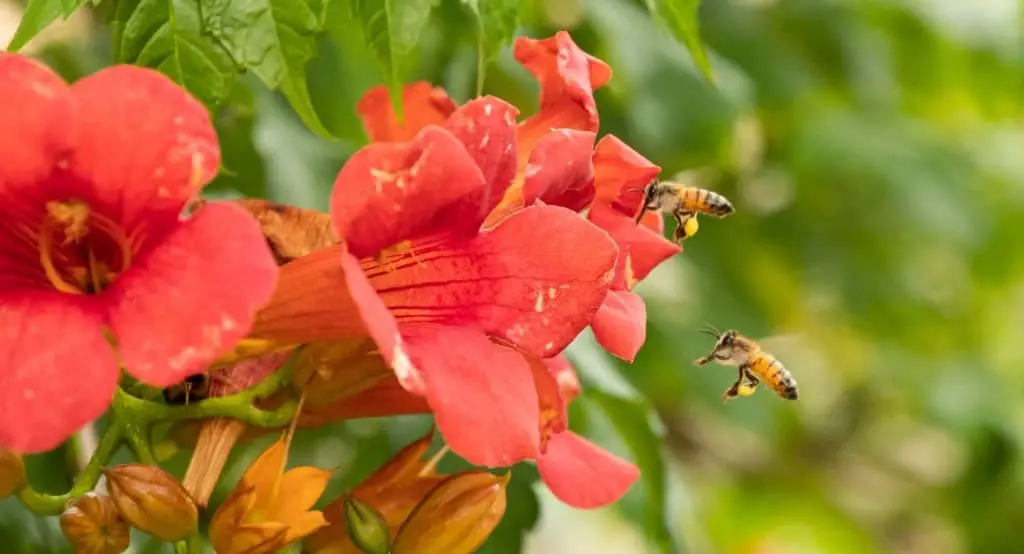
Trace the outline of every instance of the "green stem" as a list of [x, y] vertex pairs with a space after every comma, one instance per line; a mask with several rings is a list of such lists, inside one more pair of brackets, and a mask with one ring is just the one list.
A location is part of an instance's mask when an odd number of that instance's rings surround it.
[[59, 515], [64, 509], [68, 501], [94, 489], [100, 477], [103, 464], [112, 457], [124, 440], [124, 429], [116, 420], [105, 432], [100, 441], [95, 452], [84, 469], [78, 475], [70, 491], [61, 495], [51, 495], [38, 492], [28, 486], [21, 490], [18, 495], [19, 499], [29, 510], [38, 515]]
[[203, 551], [202, 546], [202, 541], [199, 534], [197, 533], [191, 535], [185, 540], [174, 543], [175, 554], [202, 554]]
[[478, 56], [476, 82], [476, 96], [479, 97], [482, 95], [485, 81], [487, 62], [485, 54], [484, 37], [482, 26], [478, 30], [479, 37], [478, 40]]

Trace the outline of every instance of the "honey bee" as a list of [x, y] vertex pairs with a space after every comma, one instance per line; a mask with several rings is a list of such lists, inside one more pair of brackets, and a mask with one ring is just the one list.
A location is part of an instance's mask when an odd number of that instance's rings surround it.
[[696, 234], [698, 229], [697, 214], [701, 213], [723, 218], [735, 212], [734, 208], [730, 201], [721, 194], [705, 189], [683, 185], [672, 181], [660, 181], [656, 179], [645, 185], [642, 206], [634, 221], [638, 224], [648, 210], [668, 213], [678, 222], [674, 234], [674, 239], [679, 242]]
[[208, 373], [200, 373], [189, 376], [182, 382], [163, 389], [162, 393], [166, 403], [172, 405], [185, 405], [205, 399], [210, 395], [212, 379]]
[[702, 332], [714, 337], [717, 341], [710, 355], [697, 359], [695, 365], [704, 365], [713, 361], [723, 365], [738, 366], [738, 380], [723, 393], [723, 399], [728, 400], [738, 396], [750, 396], [755, 392], [758, 385], [762, 380], [782, 398], [795, 401], [798, 397], [797, 383], [788, 370], [772, 355], [763, 351], [757, 342], [740, 334], [734, 330], [728, 330], [720, 333], [713, 327], [709, 325]]

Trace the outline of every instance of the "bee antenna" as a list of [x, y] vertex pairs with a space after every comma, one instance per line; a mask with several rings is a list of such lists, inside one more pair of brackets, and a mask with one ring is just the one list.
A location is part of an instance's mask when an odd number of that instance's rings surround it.
[[705, 323], [705, 327], [700, 331], [703, 333], [713, 337], [717, 339], [722, 335], [714, 326], [709, 323]]

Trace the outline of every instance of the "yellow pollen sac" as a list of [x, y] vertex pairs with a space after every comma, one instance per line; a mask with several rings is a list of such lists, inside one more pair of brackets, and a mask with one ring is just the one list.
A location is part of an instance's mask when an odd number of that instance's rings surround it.
[[[76, 199], [64, 201], [51, 201], [46, 203], [46, 216], [39, 233], [38, 244], [41, 266], [47, 278], [56, 290], [71, 294], [84, 294], [98, 292], [104, 288], [120, 273], [129, 267], [131, 260], [131, 243], [119, 224], [91, 210], [86, 202]], [[103, 245], [112, 246], [119, 255], [119, 268], [110, 267], [110, 260], [97, 259], [97, 253], [110, 252], [111, 248], [103, 249]]]

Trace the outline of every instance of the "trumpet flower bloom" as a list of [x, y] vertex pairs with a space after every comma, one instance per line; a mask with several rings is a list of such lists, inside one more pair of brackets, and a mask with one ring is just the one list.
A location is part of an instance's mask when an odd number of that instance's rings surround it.
[[209, 205], [183, 217], [186, 202], [215, 176], [220, 158], [217, 139], [205, 107], [157, 71], [116, 65], [68, 85], [43, 65], [17, 54], [0, 53], [0, 147], [5, 152], [0, 174], [0, 360], [0, 446], [29, 454], [52, 449], [108, 408], [122, 367], [141, 381], [156, 387], [168, 386], [202, 370], [246, 334], [254, 313], [273, 292], [277, 268], [257, 225], [242, 209], [228, 204]]

